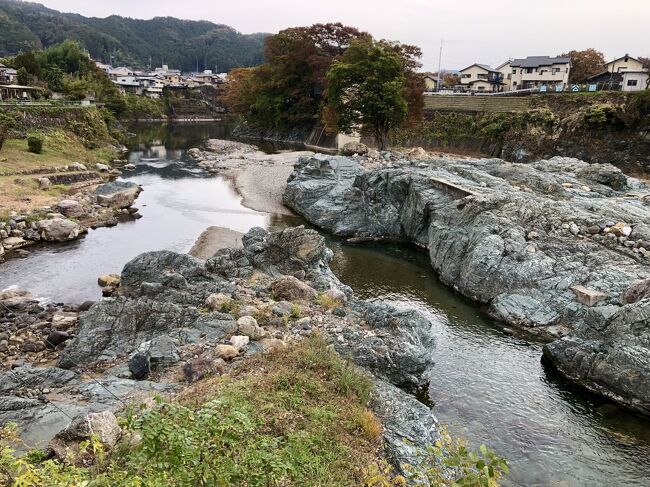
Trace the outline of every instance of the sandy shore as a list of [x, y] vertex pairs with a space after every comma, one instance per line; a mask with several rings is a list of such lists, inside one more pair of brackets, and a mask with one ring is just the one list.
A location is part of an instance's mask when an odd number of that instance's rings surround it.
[[206, 229], [197, 239], [189, 254], [195, 257], [206, 260], [215, 255], [217, 251], [223, 248], [242, 248], [242, 233], [224, 227], [212, 226]]
[[278, 165], [276, 166], [256, 166], [230, 170], [227, 175], [233, 182], [238, 192], [242, 197], [242, 204], [248, 208], [262, 212], [285, 215], [294, 215], [295, 213], [282, 204], [282, 195], [286, 187], [287, 180], [293, 169], [293, 165]]

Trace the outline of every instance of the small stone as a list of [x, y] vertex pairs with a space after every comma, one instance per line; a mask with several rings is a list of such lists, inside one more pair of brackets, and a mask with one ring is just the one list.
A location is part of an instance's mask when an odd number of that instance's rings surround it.
[[538, 232], [534, 231], [530, 231], [527, 236], [528, 240], [533, 240], [538, 238], [539, 236]]
[[138, 352], [133, 355], [129, 360], [128, 366], [131, 373], [134, 379], [139, 380], [146, 379], [144, 378], [148, 377], [151, 371], [151, 367], [150, 360], [147, 354]]
[[581, 285], [575, 285], [570, 288], [576, 296], [579, 302], [588, 306], [594, 306], [598, 302], [604, 300], [609, 296], [607, 294], [599, 291], [587, 288]]
[[214, 293], [209, 295], [205, 302], [205, 306], [209, 309], [213, 311], [222, 311], [228, 307], [232, 303], [232, 299], [230, 296], [220, 293]]
[[233, 359], [239, 355], [239, 350], [232, 345], [220, 344], [215, 349], [216, 356], [227, 361]]
[[339, 317], [345, 317], [347, 314], [344, 308], [340, 307], [336, 307], [332, 312], [333, 315]]
[[118, 274], [106, 274], [108, 275], [103, 275], [99, 277], [97, 282], [100, 287], [115, 287], [119, 286], [122, 277]]
[[48, 335], [45, 341], [46, 345], [51, 348], [56, 348], [60, 344], [71, 338], [69, 334], [65, 331], [55, 330]]
[[248, 336], [237, 335], [230, 337], [230, 344], [234, 347], [239, 351], [240, 351], [246, 347], [249, 343], [250, 339]]
[[257, 322], [254, 317], [248, 316], [244, 316], [237, 319], [238, 330], [239, 334], [250, 337], [250, 339], [255, 340], [262, 338], [265, 334], [264, 329], [258, 326]]
[[575, 223], [571, 223], [569, 227], [569, 231], [574, 235], [578, 235], [580, 232], [580, 228]]
[[594, 235], [600, 233], [600, 227], [597, 225], [592, 225], [587, 228], [587, 232], [592, 235]]

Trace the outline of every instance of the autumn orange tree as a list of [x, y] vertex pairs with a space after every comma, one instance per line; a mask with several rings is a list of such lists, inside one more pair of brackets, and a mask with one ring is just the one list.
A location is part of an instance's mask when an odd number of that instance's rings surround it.
[[590, 48], [585, 50], [572, 50], [562, 56], [571, 58], [572, 62], [570, 73], [570, 82], [575, 83], [585, 83], [589, 77], [596, 75], [604, 71], [605, 58], [603, 53], [593, 48]]
[[304, 124], [312, 124], [319, 119], [322, 95], [325, 89], [326, 75], [333, 61], [344, 53], [353, 39], [368, 37], [366, 33], [339, 23], [330, 23], [303, 27], [289, 28], [267, 38], [265, 48], [265, 62], [258, 67], [247, 70], [235, 70], [230, 77], [225, 100], [230, 111], [243, 116], [252, 124], [270, 128], [285, 129]]

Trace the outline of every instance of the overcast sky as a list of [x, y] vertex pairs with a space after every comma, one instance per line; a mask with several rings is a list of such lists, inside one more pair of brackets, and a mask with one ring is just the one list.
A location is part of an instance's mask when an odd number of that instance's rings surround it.
[[114, 14], [138, 18], [161, 16], [208, 20], [229, 25], [244, 33], [263, 32], [276, 32], [286, 27], [338, 21], [368, 31], [375, 36], [417, 45], [423, 49], [424, 70], [435, 70], [438, 64], [440, 41], [444, 39], [442, 66], [451, 69], [460, 69], [476, 62], [497, 66], [506, 59], [531, 55], [556, 55], [572, 49], [596, 48], [604, 52], [608, 60], [626, 54], [650, 57], [650, 0], [498, 0], [494, 2], [478, 0], [327, 0], [320, 2], [301, 0], [122, 0], [101, 1], [89, 0], [41, 0], [37, 2], [58, 10], [102, 17]]

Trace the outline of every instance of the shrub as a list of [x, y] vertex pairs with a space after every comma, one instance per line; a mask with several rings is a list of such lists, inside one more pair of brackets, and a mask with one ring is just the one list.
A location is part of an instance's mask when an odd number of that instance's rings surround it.
[[7, 133], [8, 131], [6, 126], [2, 124], [0, 124], [0, 150], [2, 150], [3, 144], [7, 135]]
[[584, 111], [583, 120], [588, 127], [596, 129], [601, 129], [612, 123], [615, 117], [616, 110], [614, 106], [607, 103], [597, 104], [589, 107]]
[[42, 153], [43, 145], [43, 140], [41, 137], [37, 136], [29, 136], [27, 140], [28, 144], [28, 151], [36, 154], [40, 154]]

